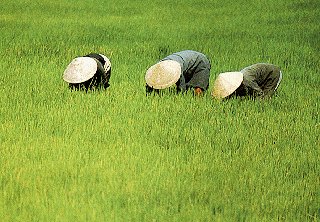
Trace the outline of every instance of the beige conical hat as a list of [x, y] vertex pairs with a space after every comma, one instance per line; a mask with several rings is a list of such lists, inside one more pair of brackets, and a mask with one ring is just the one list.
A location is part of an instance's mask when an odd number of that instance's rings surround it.
[[212, 96], [216, 98], [224, 98], [232, 94], [241, 84], [243, 80], [243, 73], [239, 72], [227, 72], [223, 73], [220, 73], [214, 83], [212, 92]]
[[95, 59], [88, 57], [79, 57], [74, 59], [73, 59], [64, 72], [63, 77], [64, 80], [69, 83], [81, 83], [86, 81], [93, 77], [97, 70], [97, 64]]
[[162, 89], [167, 88], [171, 86], [176, 83], [179, 79], [181, 74], [181, 67], [179, 63], [175, 61], [171, 60], [166, 60], [158, 63], [150, 67], [147, 71], [145, 77], [146, 82], [149, 86], [154, 88], [155, 89]]

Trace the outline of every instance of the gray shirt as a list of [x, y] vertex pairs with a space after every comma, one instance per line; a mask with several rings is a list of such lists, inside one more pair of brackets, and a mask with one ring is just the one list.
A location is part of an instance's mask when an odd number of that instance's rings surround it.
[[258, 63], [247, 67], [241, 70], [243, 74], [243, 80], [242, 84], [237, 91], [237, 95], [246, 95], [262, 97], [270, 96], [274, 93], [277, 86], [280, 80], [280, 68], [272, 64], [264, 63]]
[[190, 50], [183, 51], [177, 52], [168, 56], [160, 61], [169, 60], [173, 60], [179, 63], [181, 67], [182, 72], [180, 78], [176, 84], [179, 91], [185, 91], [190, 88], [194, 88], [198, 87], [204, 90], [207, 90], [209, 85], [210, 70], [211, 68], [210, 62], [206, 56], [202, 53]]

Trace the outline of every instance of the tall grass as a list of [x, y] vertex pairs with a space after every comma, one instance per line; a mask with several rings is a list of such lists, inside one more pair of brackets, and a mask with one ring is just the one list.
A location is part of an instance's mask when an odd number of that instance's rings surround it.
[[[315, 1], [216, 1], [122, 1], [34, 1], [18, 0], [13, 2], [5, 0], [0, 8], [1, 54], [0, 103], [0, 221], [318, 221], [320, 216], [319, 117], [319, 3]], [[223, 102], [214, 101], [210, 96], [211, 87], [206, 95], [195, 99], [191, 93], [184, 95], [173, 95], [167, 92], [161, 96], [145, 96], [144, 75], [147, 68], [165, 55], [184, 49], [193, 49], [207, 54], [212, 64], [210, 84], [219, 72], [237, 70], [257, 62], [269, 62], [279, 65], [285, 75], [276, 96], [267, 101], [257, 101], [236, 99]], [[112, 66], [111, 86], [107, 91], [86, 93], [69, 91], [62, 79], [62, 72], [73, 57], [99, 51], [111, 58]]]

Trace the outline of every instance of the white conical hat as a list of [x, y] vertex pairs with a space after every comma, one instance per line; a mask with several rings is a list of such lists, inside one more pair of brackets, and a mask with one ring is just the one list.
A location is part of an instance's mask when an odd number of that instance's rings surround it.
[[102, 58], [103, 56], [104, 62], [105, 60], [104, 68], [107, 73], [109, 71], [111, 67], [111, 63], [109, 59], [104, 55], [103, 54], [99, 54]]
[[223, 73], [220, 73], [214, 83], [212, 92], [212, 96], [216, 98], [224, 98], [232, 94], [241, 84], [243, 80], [243, 73], [239, 72], [227, 72]]
[[166, 60], [158, 63], [150, 67], [147, 71], [145, 77], [146, 82], [149, 86], [154, 88], [155, 89], [163, 89], [171, 86], [176, 83], [179, 79], [181, 74], [181, 67], [179, 63], [175, 61], [171, 60]]
[[97, 70], [97, 63], [95, 59], [88, 57], [79, 57], [74, 59], [73, 59], [64, 72], [63, 77], [64, 80], [69, 83], [81, 83], [86, 81], [93, 77]]

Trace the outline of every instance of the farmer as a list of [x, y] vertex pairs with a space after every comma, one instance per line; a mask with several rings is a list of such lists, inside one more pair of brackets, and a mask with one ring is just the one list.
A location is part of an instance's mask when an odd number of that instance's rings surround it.
[[258, 63], [245, 68], [239, 72], [227, 72], [219, 74], [217, 78], [214, 83], [212, 94], [213, 98], [218, 98], [220, 99], [235, 96], [248, 96], [262, 98], [270, 98], [274, 94], [278, 87], [280, 83], [282, 78], [282, 74], [279, 67], [272, 64], [262, 63]]
[[86, 91], [90, 90], [103, 88], [105, 89], [109, 87], [109, 81], [111, 73], [111, 64], [109, 59], [103, 54], [92, 53], [87, 55], [73, 59], [64, 72], [63, 77], [64, 80], [69, 83], [69, 88], [73, 90], [86, 90]]
[[210, 62], [206, 56], [202, 53], [190, 50], [186, 50], [184, 51], [176, 52], [164, 58], [154, 65], [151, 66], [147, 71], [145, 77], [146, 85], [146, 89], [147, 93], [151, 93], [154, 89], [157, 92], [162, 89], [168, 88], [172, 86], [176, 85], [177, 92], [184, 92], [192, 88], [194, 91], [195, 95], [201, 95], [204, 91], [208, 89], [209, 83], [210, 71], [211, 67]]

